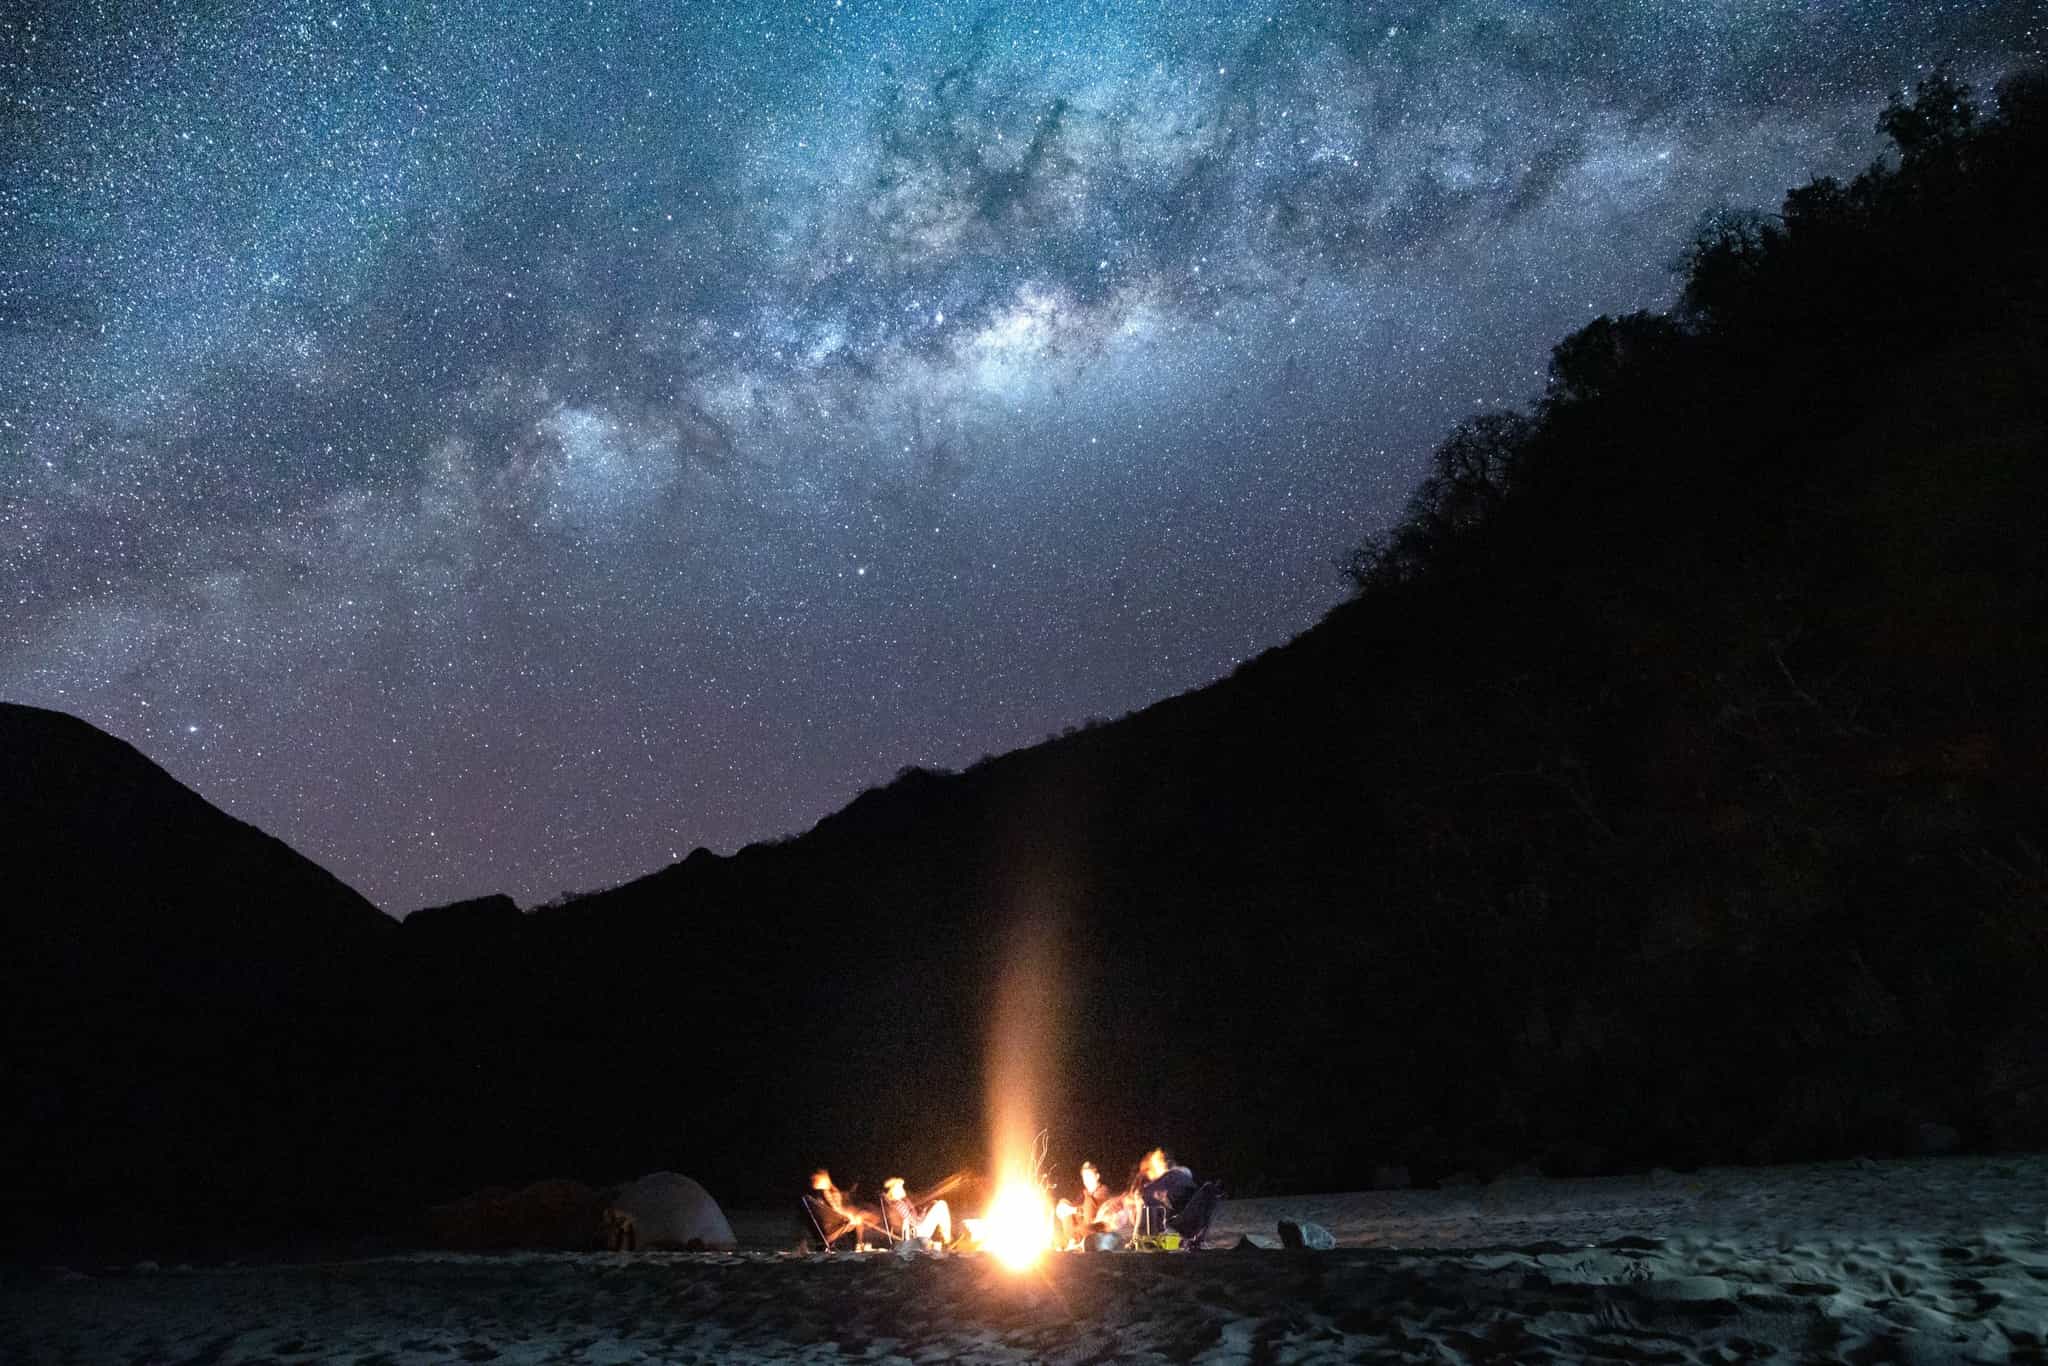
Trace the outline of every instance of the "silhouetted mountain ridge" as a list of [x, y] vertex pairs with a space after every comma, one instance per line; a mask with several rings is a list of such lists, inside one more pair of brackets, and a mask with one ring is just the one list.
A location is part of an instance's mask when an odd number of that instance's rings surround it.
[[217, 810], [127, 744], [62, 713], [0, 703], [0, 806], [7, 840], [0, 914], [1, 1010], [9, 1083], [0, 1170], [0, 1219], [14, 1232], [47, 1228], [53, 1217], [91, 1221], [109, 1213], [126, 1229], [196, 1221], [216, 1227], [326, 1217], [362, 1183], [351, 1143], [377, 1084], [383, 958], [399, 927], [335, 877], [270, 836]]
[[30, 919], [43, 931], [94, 938], [144, 936], [166, 931], [205, 935], [221, 949], [263, 941], [267, 950], [294, 943], [317, 956], [328, 941], [373, 939], [394, 929], [390, 920], [343, 882], [265, 832], [220, 812], [127, 744], [63, 713], [0, 702], [9, 763], [0, 772], [0, 802], [8, 812], [13, 849], [6, 874], [16, 890], [7, 922], [15, 933]]

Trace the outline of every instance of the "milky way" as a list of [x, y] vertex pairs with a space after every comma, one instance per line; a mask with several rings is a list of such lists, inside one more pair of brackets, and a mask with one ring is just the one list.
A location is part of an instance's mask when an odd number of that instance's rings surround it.
[[1982, 81], [2039, 52], [2042, 5], [1897, 3], [1449, 4], [547, 4], [7, 7], [0, 225], [0, 697], [68, 710], [125, 737], [219, 805], [280, 835], [391, 910], [503, 889], [527, 902], [625, 880], [688, 853], [793, 832], [904, 765], [952, 766], [1203, 683], [1308, 626], [1343, 594], [1335, 561], [1394, 515], [1449, 421], [1539, 394], [1548, 344], [1592, 316], [1668, 302], [1673, 258], [1701, 213], [1869, 161], [1876, 109], [1939, 59]]

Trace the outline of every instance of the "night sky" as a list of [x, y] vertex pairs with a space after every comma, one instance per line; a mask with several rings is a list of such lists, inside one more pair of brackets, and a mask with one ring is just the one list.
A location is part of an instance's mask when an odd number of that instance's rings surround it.
[[1878, 152], [1877, 108], [1941, 58], [1983, 83], [2040, 48], [2043, 5], [1794, 0], [1675, 3], [684, 3], [113, 5], [29, 0], [0, 23], [0, 698], [68, 710], [129, 740], [218, 805], [286, 839], [391, 911], [502, 889], [526, 903], [624, 881], [689, 853], [797, 831], [906, 764], [953, 767], [1205, 682], [1308, 627], [1346, 591], [1334, 562], [1399, 508], [1450, 421], [1539, 394], [1549, 344], [1596, 314], [1667, 304], [1678, 247], [1712, 205], [1765, 205], [1814, 173], [1852, 173]]

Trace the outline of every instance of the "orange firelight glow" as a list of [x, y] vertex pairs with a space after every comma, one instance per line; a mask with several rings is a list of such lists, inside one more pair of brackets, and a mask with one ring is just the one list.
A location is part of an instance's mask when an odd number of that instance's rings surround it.
[[1058, 979], [1049, 918], [1027, 917], [1015, 933], [997, 988], [989, 1042], [988, 1097], [992, 1166], [997, 1181], [994, 1198], [973, 1231], [977, 1241], [1011, 1271], [1031, 1269], [1054, 1245], [1053, 1203], [1041, 1175], [1044, 1155], [1041, 1106], [1051, 1093], [1059, 1043], [1060, 1019], [1052, 992]]

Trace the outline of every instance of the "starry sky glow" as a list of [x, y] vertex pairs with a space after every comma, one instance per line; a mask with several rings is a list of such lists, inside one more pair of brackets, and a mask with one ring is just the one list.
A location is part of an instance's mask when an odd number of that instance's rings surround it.
[[1714, 204], [1767, 204], [1814, 173], [1852, 173], [1877, 153], [1876, 108], [1942, 58], [1981, 82], [2040, 51], [2042, 4], [1881, 0], [1695, 0], [1691, 3], [875, 3], [29, 3], [0, 18], [0, 696], [73, 712], [128, 739], [214, 802], [286, 839], [392, 911], [503, 889], [526, 902], [623, 881], [688, 853], [796, 831], [906, 764], [954, 766], [1203, 683], [1308, 626], [1344, 592], [1333, 563], [1397, 512], [1435, 441], [1458, 416], [1539, 393], [1548, 345], [1595, 314], [1666, 304], [1677, 245]]

